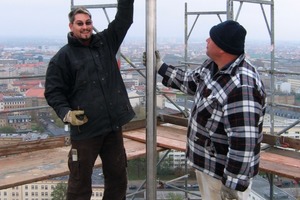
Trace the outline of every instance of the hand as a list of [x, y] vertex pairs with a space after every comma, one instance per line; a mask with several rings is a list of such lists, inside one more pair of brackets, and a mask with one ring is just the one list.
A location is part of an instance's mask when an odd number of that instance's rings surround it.
[[64, 119], [65, 122], [69, 122], [71, 124], [75, 126], [79, 126], [85, 124], [88, 120], [87, 116], [85, 114], [84, 116], [84, 111], [82, 110], [75, 110], [71, 111], [71, 109], [66, 115]]
[[160, 53], [157, 49], [155, 52], [156, 60], [156, 64], [157, 72], [163, 64], [163, 62], [161, 58]]
[[224, 185], [222, 185], [221, 190], [221, 199], [224, 200], [236, 200], [240, 199], [238, 197], [237, 191], [227, 187]]
[[[160, 55], [159, 51], [156, 50], [155, 52], [156, 60], [156, 66], [157, 72], [161, 66], [162, 66], [163, 62]], [[146, 66], [147, 62], [147, 57], [146, 52], [143, 52], [143, 65]]]

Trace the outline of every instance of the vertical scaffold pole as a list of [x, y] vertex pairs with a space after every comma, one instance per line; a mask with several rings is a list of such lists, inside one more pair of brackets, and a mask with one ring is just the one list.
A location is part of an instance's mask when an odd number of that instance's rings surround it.
[[156, 0], [146, 0], [146, 48], [147, 60], [146, 67], [147, 65], [146, 74], [147, 72], [146, 79], [147, 88], [146, 95], [146, 119], [147, 123], [146, 132], [146, 144], [147, 166], [146, 200], [152, 200], [156, 199], [156, 162], [157, 160], [156, 143], [157, 145], [156, 136], [157, 121], [156, 116], [156, 68], [155, 64], [156, 62], [154, 54], [156, 47]]

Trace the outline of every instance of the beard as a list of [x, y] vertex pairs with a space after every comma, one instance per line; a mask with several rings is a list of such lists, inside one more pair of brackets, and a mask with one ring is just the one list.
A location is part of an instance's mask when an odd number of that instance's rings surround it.
[[92, 34], [82, 34], [80, 38], [78, 38], [81, 42], [85, 43], [90, 41], [92, 37]]
[[84, 33], [86, 34], [81, 34], [81, 37], [80, 38], [84, 40], [89, 40], [90, 39], [92, 34], [89, 33], [89, 34]]

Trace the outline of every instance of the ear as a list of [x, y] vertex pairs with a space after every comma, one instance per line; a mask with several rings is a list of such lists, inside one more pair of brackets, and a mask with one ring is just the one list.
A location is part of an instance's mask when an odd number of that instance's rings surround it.
[[69, 27], [71, 31], [73, 28], [73, 23], [69, 23]]
[[222, 54], [226, 54], [228, 52], [226, 52], [220, 48], [219, 49], [219, 53]]

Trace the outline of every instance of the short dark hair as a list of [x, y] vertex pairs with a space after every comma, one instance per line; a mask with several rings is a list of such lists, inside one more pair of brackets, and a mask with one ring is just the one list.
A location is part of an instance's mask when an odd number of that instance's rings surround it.
[[90, 18], [92, 18], [91, 13], [84, 7], [77, 7], [73, 9], [72, 9], [68, 15], [69, 21], [71, 23], [73, 23], [75, 19], [75, 15], [78, 14], [85, 14], [89, 15]]

